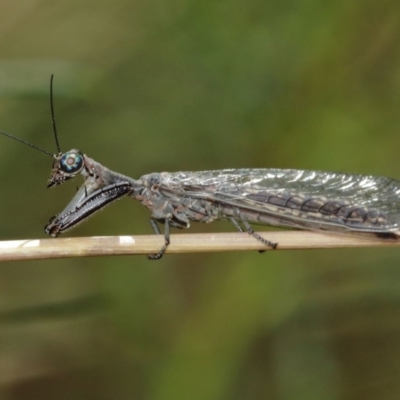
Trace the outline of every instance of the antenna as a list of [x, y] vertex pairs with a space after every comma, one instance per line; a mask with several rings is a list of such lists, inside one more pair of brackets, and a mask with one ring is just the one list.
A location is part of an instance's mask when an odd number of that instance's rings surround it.
[[[61, 154], [61, 152], [57, 134], [55, 119], [54, 113], [53, 100], [53, 79], [54, 75], [52, 73], [50, 83], [50, 101], [51, 111], [53, 130], [57, 148], [59, 154]], [[0, 134], [1, 134], [15, 140], [27, 145], [33, 148], [51, 156], [51, 157], [55, 157], [55, 155], [42, 148], [27, 141], [19, 138], [9, 133], [0, 130]]]
[[61, 151], [58, 138], [56, 126], [54, 110], [53, 99], [53, 82], [54, 74], [51, 75], [50, 84], [50, 99], [51, 115], [52, 119], [53, 131], [55, 139], [57, 150], [60, 155], [61, 153]]
[[4, 131], [0, 131], [0, 134], [2, 134], [8, 137], [25, 144], [33, 148], [51, 156], [52, 158], [55, 155], [45, 150], [40, 147], [33, 144], [29, 142], [19, 138]]

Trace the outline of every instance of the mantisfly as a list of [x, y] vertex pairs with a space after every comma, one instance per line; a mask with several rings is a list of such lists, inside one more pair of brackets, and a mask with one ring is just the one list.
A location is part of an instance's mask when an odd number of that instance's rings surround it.
[[44, 230], [47, 234], [54, 237], [75, 226], [117, 199], [128, 196], [138, 200], [151, 211], [150, 224], [157, 235], [161, 233], [157, 223], [164, 223], [164, 244], [158, 253], [149, 255], [149, 259], [160, 259], [170, 243], [170, 227], [189, 228], [191, 221], [208, 223], [221, 218], [229, 220], [238, 230], [247, 232], [266, 246], [274, 249], [279, 244], [270, 242], [254, 232], [251, 223], [294, 228], [377, 236], [383, 239], [397, 239], [400, 235], [400, 181], [385, 177], [340, 173], [286, 169], [230, 169], [198, 172], [152, 173], [143, 176], [137, 180], [110, 170], [75, 148], [64, 153], [60, 149], [55, 122], [53, 102], [53, 75], [50, 84], [50, 101], [54, 135], [58, 154], [53, 154], [35, 145], [8, 133], [0, 131], [4, 135], [28, 145], [54, 158], [51, 176], [48, 182], [48, 188], [59, 185], [81, 173], [85, 182], [62, 212], [50, 219]]

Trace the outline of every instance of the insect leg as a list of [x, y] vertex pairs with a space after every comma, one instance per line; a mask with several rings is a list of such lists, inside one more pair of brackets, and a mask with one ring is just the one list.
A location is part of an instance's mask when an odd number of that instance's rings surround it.
[[128, 182], [119, 182], [97, 190], [88, 196], [85, 183], [64, 210], [59, 214], [51, 218], [49, 222], [45, 227], [45, 232], [52, 237], [56, 237], [61, 233], [85, 220], [90, 216], [114, 201], [132, 192], [132, 185]]
[[[156, 260], [161, 259], [166, 250], [170, 243], [170, 220], [169, 218], [165, 218], [164, 227], [165, 225], [164, 232], [165, 243], [158, 253], [146, 255], [149, 260]], [[160, 228], [159, 227], [155, 219], [151, 218], [150, 221], [152, 227], [155, 234], [161, 234]]]
[[233, 218], [229, 218], [229, 220], [236, 228], [239, 232], [244, 232], [244, 230], [237, 221]]
[[[234, 213], [235, 213], [237, 217], [243, 225], [247, 233], [265, 245], [273, 249], [276, 249], [278, 244], [272, 242], [265, 239], [255, 232], [249, 223], [241, 214], [239, 210], [240, 209], [234, 209]], [[232, 218], [228, 219], [232, 222], [239, 231], [243, 232], [244, 230], [234, 218]], [[263, 252], [262, 250], [259, 252]]]

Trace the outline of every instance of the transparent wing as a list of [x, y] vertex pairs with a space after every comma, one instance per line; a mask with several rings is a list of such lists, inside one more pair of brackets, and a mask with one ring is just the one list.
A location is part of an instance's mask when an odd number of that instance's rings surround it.
[[188, 197], [213, 202], [220, 210], [221, 216], [231, 216], [227, 211], [232, 208], [237, 208], [251, 222], [315, 229], [384, 233], [398, 231], [400, 224], [400, 181], [384, 177], [314, 171], [271, 169], [233, 169], [216, 171], [165, 173], [161, 186], [165, 190]]

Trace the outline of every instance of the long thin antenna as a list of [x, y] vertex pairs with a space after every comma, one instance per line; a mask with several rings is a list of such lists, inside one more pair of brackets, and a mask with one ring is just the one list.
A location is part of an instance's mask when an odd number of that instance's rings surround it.
[[52, 119], [53, 131], [55, 139], [57, 149], [59, 154], [61, 153], [61, 151], [58, 138], [56, 126], [54, 109], [53, 100], [53, 82], [54, 74], [51, 75], [50, 86], [50, 99], [51, 115]]
[[51, 153], [38, 146], [35, 145], [29, 142], [19, 138], [4, 131], [0, 131], [0, 134], [2, 134], [8, 137], [25, 144], [33, 148], [51, 156], [52, 157], [54, 157], [54, 154]]

